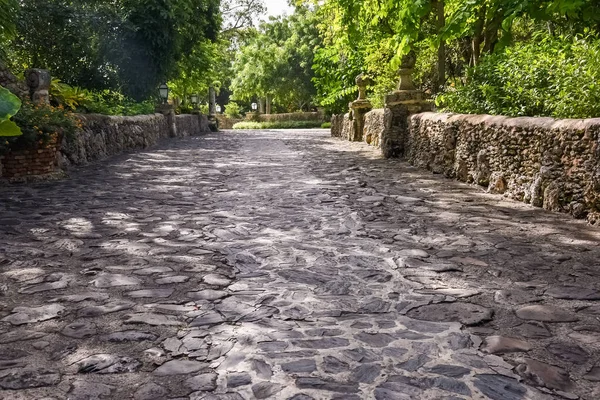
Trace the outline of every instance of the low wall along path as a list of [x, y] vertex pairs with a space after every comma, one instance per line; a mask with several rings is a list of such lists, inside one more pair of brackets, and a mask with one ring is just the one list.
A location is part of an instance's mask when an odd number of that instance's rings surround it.
[[[551, 211], [567, 212], [578, 218], [586, 218], [593, 223], [600, 222], [600, 119], [576, 120], [557, 120], [550, 118], [514, 118], [484, 115], [462, 115], [431, 113], [411, 115], [408, 132], [401, 136], [401, 142], [395, 145], [402, 150], [401, 157], [417, 167], [427, 169], [437, 174], [486, 187], [489, 191]], [[392, 129], [389, 109], [370, 111], [365, 118], [364, 141], [376, 147], [381, 147], [388, 132]], [[332, 120], [332, 136], [347, 139], [351, 124], [347, 114], [334, 116]]]
[[[72, 138], [64, 138], [57, 151], [55, 147], [51, 147], [41, 150], [33, 150], [17, 156], [8, 156], [3, 159], [4, 168], [0, 168], [0, 177], [21, 179], [37, 175], [49, 174], [60, 169], [67, 169], [72, 166], [79, 166], [125, 152], [144, 149], [155, 145], [162, 139], [170, 137], [169, 118], [161, 114], [157, 114], [134, 116], [111, 116], [92, 114], [78, 115], [84, 127]], [[177, 115], [174, 120], [177, 137], [185, 137], [210, 132], [207, 117], [202, 115]], [[35, 157], [29, 156], [35, 152]]]

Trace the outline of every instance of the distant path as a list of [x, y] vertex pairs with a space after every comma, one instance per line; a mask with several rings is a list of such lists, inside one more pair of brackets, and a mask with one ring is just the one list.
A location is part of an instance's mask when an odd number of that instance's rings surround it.
[[159, 147], [75, 170], [67, 180], [34, 185], [0, 187], [0, 384], [0, 399], [343, 399], [510, 399], [600, 398], [600, 230], [560, 215], [547, 213], [413, 168], [399, 161], [381, 159], [372, 148], [329, 138], [326, 131], [229, 132], [162, 143]]

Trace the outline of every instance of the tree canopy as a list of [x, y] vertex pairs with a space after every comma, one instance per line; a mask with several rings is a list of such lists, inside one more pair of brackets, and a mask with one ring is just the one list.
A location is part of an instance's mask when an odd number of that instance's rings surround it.
[[278, 104], [289, 110], [297, 110], [302, 109], [313, 103], [316, 92], [312, 80], [314, 76], [313, 68], [314, 50], [321, 42], [316, 23], [316, 14], [307, 7], [298, 7], [292, 16], [273, 18], [252, 32], [242, 43], [237, 53], [233, 67], [234, 77], [231, 84], [234, 99], [246, 100], [257, 97], [270, 97]]

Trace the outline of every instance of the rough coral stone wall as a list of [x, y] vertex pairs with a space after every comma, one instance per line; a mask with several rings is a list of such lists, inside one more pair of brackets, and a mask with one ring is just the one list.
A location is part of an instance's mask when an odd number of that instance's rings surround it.
[[210, 132], [208, 122], [208, 118], [204, 115], [188, 114], [183, 115], [177, 115], [175, 118], [176, 127], [178, 136], [181, 137], [191, 136], [192, 135], [201, 133]]
[[363, 138], [366, 143], [372, 146], [379, 148], [381, 147], [381, 140], [385, 131], [391, 129], [391, 111], [388, 109], [376, 109], [367, 113], [365, 117], [365, 121]]
[[337, 137], [341, 138], [343, 129], [344, 115], [342, 114], [338, 114], [336, 115], [332, 115], [331, 120], [331, 136], [333, 137]]
[[460, 115], [424, 113], [413, 115], [410, 119], [410, 133], [407, 139], [405, 157], [414, 165], [464, 181], [476, 183], [488, 187], [491, 192], [504, 194], [508, 197], [550, 210], [568, 212], [579, 218], [587, 217], [590, 222], [600, 222], [600, 119], [576, 120], [556, 120], [549, 118], [511, 118], [499, 116]]
[[18, 80], [11, 72], [1, 59], [0, 62], [0, 86], [4, 87], [21, 98], [27, 97], [28, 88], [23, 82], [19, 82]]
[[[143, 149], [154, 145], [162, 138], [169, 137], [168, 118], [161, 114], [150, 114], [152, 115], [130, 116], [80, 115], [84, 128], [73, 138], [63, 140], [61, 151], [61, 167], [67, 167], [71, 165], [81, 165], [113, 155], [138, 149]], [[177, 128], [178, 136], [187, 136], [200, 133], [209, 132], [207, 116], [189, 115], [175, 116], [175, 123]]]
[[219, 124], [219, 129], [233, 129], [233, 127], [236, 123], [245, 121], [241, 118], [230, 118], [226, 116], [221, 114], [216, 116], [217, 119]]

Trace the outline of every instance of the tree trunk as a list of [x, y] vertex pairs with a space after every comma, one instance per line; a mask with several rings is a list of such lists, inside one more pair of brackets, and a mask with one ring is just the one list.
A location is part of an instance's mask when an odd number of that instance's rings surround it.
[[485, 39], [484, 47], [483, 51], [488, 54], [492, 53], [495, 47], [498, 42], [498, 33], [502, 23], [503, 19], [503, 14], [497, 11], [491, 21], [487, 24], [484, 35]]
[[487, 10], [485, 3], [480, 10], [478, 18], [474, 28], [474, 33], [472, 43], [472, 66], [478, 65], [481, 52], [481, 45], [483, 37], [483, 31], [485, 26], [485, 22]]
[[[446, 45], [444, 40], [441, 40], [438, 49], [438, 66], [437, 84], [434, 92], [442, 91], [445, 85], [446, 81]], [[446, 24], [445, 17], [445, 0], [437, 0], [437, 25], [438, 35], [442, 31]]]
[[214, 86], [210, 85], [212, 86], [209, 86], [209, 115], [216, 115], [216, 92]]
[[271, 114], [272, 112], [272, 97], [269, 95], [267, 95], [266, 98], [266, 114]]

